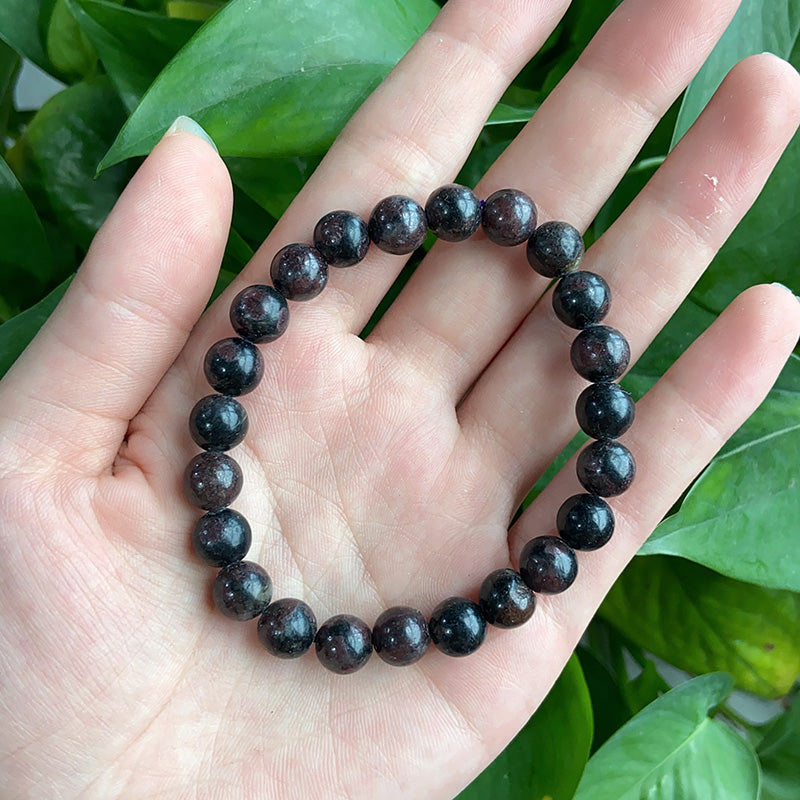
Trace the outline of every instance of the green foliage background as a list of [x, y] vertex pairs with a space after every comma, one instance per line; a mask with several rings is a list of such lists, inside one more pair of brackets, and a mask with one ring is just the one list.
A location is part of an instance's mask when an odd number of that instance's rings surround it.
[[[140, 160], [179, 113], [191, 115], [211, 133], [227, 163], [235, 184], [234, 222], [219, 282], [221, 288], [240, 270], [307, 178], [350, 115], [413, 43], [439, 9], [433, 0], [129, 0], [3, 0], [0, 11], [0, 269], [0, 372], [5, 372], [56, 305], [98, 228]], [[800, 448], [800, 356], [793, 356], [767, 400], [707, 468], [620, 578], [546, 702], [501, 757], [460, 796], [464, 800], [614, 800], [630, 798], [797, 800], [800, 796], [800, 703], [793, 703], [800, 671], [800, 490], [796, 480]], [[757, 202], [688, 298], [625, 381], [639, 397], [739, 291], [756, 282], [780, 281], [800, 293], [797, 250], [800, 215], [800, 138], [795, 138]], [[749, 54], [769, 50], [800, 64], [800, 0], [744, 0], [736, 18], [697, 78], [661, 122], [587, 233], [589, 243], [613, 222], [691, 124], [733, 62]], [[563, 21], [513, 84], [490, 118], [459, 178], [471, 186], [508, 144], [617, 4], [618, 0], [575, 0]], [[23, 57], [65, 83], [63, 89], [34, 113], [18, 110], [14, 93]], [[779, 700], [786, 710], [765, 726], [753, 725], [729, 706], [732, 688]], [[653, 656], [697, 676], [668, 691]], [[395, 294], [415, 265], [413, 260], [393, 290]]]

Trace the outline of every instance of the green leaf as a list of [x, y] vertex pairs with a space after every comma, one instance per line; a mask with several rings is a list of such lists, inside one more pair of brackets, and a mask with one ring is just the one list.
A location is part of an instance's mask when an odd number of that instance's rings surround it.
[[113, 206], [128, 178], [129, 170], [120, 167], [93, 180], [94, 169], [124, 117], [124, 112], [116, 93], [107, 78], [103, 76], [78, 83], [55, 95], [38, 112], [15, 148], [15, 169], [21, 182], [41, 213], [42, 204], [48, 205], [60, 226], [68, 231], [82, 248], [86, 249]]
[[0, 4], [0, 38], [22, 56], [32, 61], [47, 71], [52, 71], [52, 66], [46, 56], [39, 37], [38, 23], [40, 7], [40, 0], [3, 0]]
[[56, 68], [65, 73], [86, 76], [93, 72], [97, 61], [97, 54], [73, 16], [65, 0], [56, 0], [47, 29], [46, 45], [49, 58]]
[[0, 39], [0, 148], [3, 148], [3, 141], [6, 137], [9, 129], [9, 120], [14, 109], [14, 90], [21, 63], [21, 57], [11, 48]]
[[101, 165], [102, 169], [132, 156], [147, 154], [169, 124], [181, 113], [193, 117], [208, 131], [224, 155], [265, 157], [322, 154], [355, 110], [420, 35], [439, 9], [432, 0], [390, 0], [366, 5], [360, 0], [309, 0], [301, 4], [292, 0], [233, 0], [208, 21], [184, 50], [166, 67], [135, 110]]
[[672, 147], [679, 140], [697, 118], [712, 96], [729, 70], [740, 60], [750, 55], [768, 51], [785, 58], [789, 57], [800, 28], [800, 2], [796, 0], [743, 0], [732, 21], [703, 66], [686, 90], [672, 140]]
[[487, 120], [486, 125], [513, 124], [527, 123], [538, 108], [538, 104], [525, 105], [523, 106], [500, 102], [495, 107]]
[[36, 297], [30, 293], [40, 291], [51, 277], [51, 257], [44, 230], [33, 205], [4, 159], [0, 158], [0, 293], [6, 302], [19, 307], [24, 307], [32, 302]]
[[636, 557], [615, 584], [600, 609], [600, 614], [637, 645], [682, 669], [695, 674], [713, 670], [723, 670], [732, 674], [739, 687], [763, 696], [774, 697], [787, 693], [800, 671], [800, 595], [735, 581], [684, 559], [662, 556]]
[[573, 800], [641, 800], [646, 797], [661, 800], [709, 800], [714, 797], [729, 800], [753, 800], [758, 797], [760, 781], [758, 761], [749, 745], [728, 727], [708, 716], [709, 711], [725, 699], [731, 690], [730, 677], [720, 674], [704, 675], [679, 686], [648, 706], [621, 729], [590, 759]]
[[762, 769], [763, 779], [763, 788], [761, 800], [796, 800], [800, 795], [800, 704], [796, 697], [793, 706], [770, 724], [763, 738], [756, 748]]
[[182, 18], [188, 20], [203, 21], [209, 18], [220, 9], [223, 3], [219, 2], [203, 2], [200, 0], [167, 0], [166, 7], [167, 13], [170, 18]]
[[593, 725], [591, 704], [588, 691], [578, 659], [573, 655], [547, 697], [531, 719], [497, 759], [456, 798], [460, 800], [571, 800], [589, 755]]
[[0, 379], [5, 374], [39, 330], [63, 296], [72, 279], [72, 275], [42, 300], [30, 308], [0, 325]]
[[198, 29], [199, 24], [193, 21], [169, 18], [159, 14], [143, 12], [100, 0], [67, 0], [77, 21], [96, 49], [104, 67], [127, 109], [132, 111], [169, 60], [185, 45]]

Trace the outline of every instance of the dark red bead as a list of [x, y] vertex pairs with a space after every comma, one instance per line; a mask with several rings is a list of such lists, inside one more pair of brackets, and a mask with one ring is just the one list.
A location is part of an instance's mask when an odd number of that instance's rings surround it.
[[537, 218], [536, 208], [531, 198], [522, 191], [514, 189], [503, 189], [493, 193], [485, 200], [482, 215], [482, 226], [488, 238], [496, 244], [503, 246], [516, 246], [528, 240], [535, 230]]
[[576, 464], [577, 477], [587, 492], [604, 497], [616, 496], [627, 490], [634, 480], [636, 469], [633, 455], [624, 445], [614, 440], [603, 440], [590, 443], [579, 453]]
[[556, 526], [561, 537], [572, 549], [588, 551], [599, 549], [609, 541], [614, 531], [615, 521], [612, 509], [601, 497], [590, 494], [578, 494], [570, 497], [562, 504], [557, 514]]
[[418, 203], [409, 197], [398, 195], [393, 195], [382, 200], [376, 205], [371, 214], [368, 227], [371, 240], [383, 251], [400, 255], [409, 254], [421, 246], [427, 233], [427, 224], [424, 211]]
[[573, 328], [580, 329], [599, 323], [606, 316], [611, 304], [611, 293], [608, 285], [602, 277], [592, 272], [578, 270], [567, 274], [557, 284], [552, 295], [552, 306], [557, 317], [566, 325]]
[[256, 388], [263, 375], [263, 360], [259, 350], [253, 343], [237, 337], [231, 337], [216, 342], [207, 352], [204, 363], [205, 376], [213, 389], [223, 395], [238, 396], [249, 392]]
[[458, 657], [466, 656], [476, 651], [483, 642], [486, 634], [487, 624], [479, 606], [466, 598], [450, 597], [440, 603], [434, 610], [430, 618], [429, 627], [432, 642], [442, 652], [448, 655]]
[[246, 561], [238, 561], [223, 567], [214, 580], [212, 591], [213, 600], [218, 609], [227, 617], [241, 621], [252, 619], [262, 613], [268, 606], [272, 595], [272, 582], [266, 571], [258, 564]]
[[540, 225], [529, 239], [526, 248], [528, 262], [534, 270], [545, 277], [551, 278], [560, 277], [577, 268], [584, 253], [584, 244], [580, 232], [569, 223], [558, 221], [549, 221]]
[[257, 284], [246, 287], [233, 299], [229, 314], [231, 323], [234, 329], [242, 338], [255, 343], [263, 343], [273, 341], [278, 338], [286, 331], [289, 321], [289, 310], [285, 297], [272, 286]]
[[440, 239], [450, 242], [464, 241], [477, 231], [480, 226], [482, 215], [481, 203], [470, 188], [456, 184], [449, 184], [435, 190], [429, 197], [426, 203], [425, 210], [428, 227]]
[[543, 536], [532, 539], [524, 546], [520, 559], [520, 574], [525, 582], [534, 592], [551, 594], [563, 592], [571, 586], [577, 575], [577, 560], [573, 549], [561, 539], [553, 536]]
[[375, 651], [383, 661], [394, 666], [404, 666], [417, 662], [423, 655], [431, 642], [427, 621], [420, 611], [409, 607], [397, 606], [383, 612], [376, 621], [372, 633], [372, 641]]
[[223, 451], [230, 449], [243, 441], [248, 429], [248, 419], [246, 411], [233, 397], [215, 394], [204, 397], [196, 403], [191, 412], [189, 423], [190, 435], [199, 446], [206, 450]]
[[582, 330], [572, 343], [570, 354], [572, 364], [577, 373], [591, 382], [611, 381], [619, 378], [625, 371], [630, 361], [630, 347], [624, 336], [616, 329], [603, 325], [593, 325]]
[[343, 614], [332, 617], [321, 625], [315, 637], [315, 648], [318, 659], [325, 668], [337, 674], [350, 674], [362, 668], [368, 661], [372, 652], [371, 635], [369, 627], [360, 619], [351, 615]]
[[321, 254], [314, 248], [306, 244], [294, 243], [284, 247], [275, 254], [271, 263], [270, 275], [275, 287], [286, 299], [294, 301], [307, 301], [319, 295], [327, 284], [328, 276], [328, 266]]
[[241, 469], [235, 461], [224, 453], [210, 451], [198, 454], [188, 464], [184, 473], [184, 490], [187, 497], [193, 504], [207, 511], [219, 511], [228, 506], [234, 501], [241, 491], [243, 480]]
[[192, 543], [195, 551], [199, 558], [211, 566], [220, 567], [243, 559], [248, 552], [251, 542], [251, 529], [245, 517], [233, 509], [227, 508], [221, 511], [208, 513], [198, 520], [192, 534]]
[[500, 569], [489, 574], [484, 580], [480, 590], [479, 602], [484, 618], [492, 625], [503, 628], [513, 628], [524, 624], [532, 615], [535, 609], [535, 595], [523, 580], [520, 574], [511, 569]]
[[301, 600], [293, 598], [284, 598], [271, 603], [262, 614], [258, 622], [257, 631], [260, 642], [268, 651], [279, 658], [291, 659], [302, 655], [312, 646], [317, 629], [315, 616], [309, 606]]
[[635, 404], [630, 394], [615, 383], [595, 383], [584, 389], [577, 399], [575, 408], [577, 420], [584, 432], [596, 439], [615, 438], [626, 432], [633, 422], [635, 413]]
[[349, 211], [339, 210], [328, 213], [320, 219], [315, 227], [313, 236], [314, 246], [322, 255], [329, 266], [340, 268], [349, 267], [363, 260], [367, 253], [370, 241], [367, 223], [359, 216]]

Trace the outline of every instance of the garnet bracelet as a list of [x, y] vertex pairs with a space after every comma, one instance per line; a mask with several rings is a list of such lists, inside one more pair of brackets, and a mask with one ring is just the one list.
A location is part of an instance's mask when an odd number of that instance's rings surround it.
[[[282, 248], [271, 261], [272, 285], [249, 285], [232, 300], [229, 319], [237, 336], [217, 341], [205, 355], [204, 374], [215, 392], [196, 403], [190, 415], [190, 436], [204, 450], [190, 461], [184, 473], [184, 488], [189, 501], [207, 512], [195, 526], [191, 540], [199, 558], [220, 569], [213, 583], [213, 602], [224, 615], [239, 620], [258, 618], [258, 637], [267, 650], [280, 658], [295, 658], [314, 645], [321, 664], [337, 674], [350, 674], [365, 665], [373, 650], [387, 663], [398, 666], [416, 663], [431, 643], [451, 657], [472, 654], [484, 641], [488, 623], [501, 628], [517, 627], [532, 617], [536, 593], [561, 593], [575, 581], [577, 570], [576, 550], [595, 550], [608, 542], [614, 530], [614, 515], [604, 498], [620, 494], [630, 486], [636, 470], [631, 452], [616, 440], [633, 423], [634, 405], [632, 397], [615, 382], [629, 365], [630, 349], [625, 337], [614, 328], [599, 324], [610, 307], [610, 289], [603, 278], [589, 271], [575, 271], [585, 251], [580, 233], [566, 222], [551, 221], [536, 227], [537, 213], [532, 199], [519, 190], [502, 189], [482, 203], [467, 187], [451, 184], [433, 191], [424, 209], [411, 198], [395, 195], [378, 202], [368, 222], [350, 211], [333, 211], [318, 221], [313, 234], [314, 246], [296, 243]], [[251, 544], [251, 529], [244, 516], [229, 507], [242, 490], [242, 469], [225, 452], [242, 442], [248, 430], [247, 412], [235, 398], [256, 388], [263, 374], [263, 360], [257, 345], [272, 341], [283, 335], [289, 323], [288, 301], [311, 300], [325, 288], [329, 267], [349, 267], [364, 259], [371, 240], [381, 251], [408, 256], [423, 243], [429, 229], [441, 239], [451, 242], [467, 240], [480, 227], [495, 244], [509, 247], [526, 243], [527, 259], [535, 271], [548, 278], [559, 278], [552, 295], [554, 313], [566, 326], [581, 330], [571, 345], [571, 361], [577, 373], [592, 383], [576, 399], [578, 425], [594, 440], [577, 457], [577, 475], [586, 493], [574, 495], [562, 504], [555, 519], [559, 536], [539, 536], [528, 542], [521, 553], [519, 572], [505, 568], [489, 573], [480, 588], [478, 604], [464, 597], [451, 597], [438, 604], [427, 621], [419, 610], [399, 605], [380, 614], [372, 629], [357, 617], [344, 614], [331, 617], [317, 629], [316, 618], [306, 603], [293, 597], [272, 601], [272, 581], [264, 568], [244, 559]]]

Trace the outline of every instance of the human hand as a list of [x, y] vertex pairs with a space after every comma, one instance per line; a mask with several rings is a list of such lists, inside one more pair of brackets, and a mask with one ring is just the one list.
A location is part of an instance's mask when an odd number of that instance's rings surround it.
[[[61, 306], [0, 386], [0, 499], [4, 561], [0, 647], [4, 668], [1, 786], [9, 797], [450, 797], [500, 750], [545, 696], [614, 578], [689, 482], [766, 394], [800, 332], [800, 305], [780, 287], [756, 287], [743, 294], [638, 405], [636, 423], [624, 440], [639, 462], [636, 482], [614, 505], [616, 534], [604, 550], [579, 555], [579, 580], [566, 594], [541, 598], [532, 620], [516, 632], [491, 631], [480, 651], [458, 662], [433, 650], [415, 666], [393, 670], [375, 658], [351, 679], [329, 674], [311, 657], [285, 663], [263, 652], [250, 625], [236, 625], [216, 612], [208, 597], [210, 571], [191, 554], [187, 539], [198, 513], [183, 500], [182, 468], [196, 451], [185, 428], [188, 411], [209, 390], [199, 368], [208, 346], [230, 333], [226, 310], [235, 291], [264, 279], [272, 254], [286, 243], [307, 240], [318, 217], [346, 207], [366, 216], [380, 197], [401, 192], [423, 201], [431, 190], [452, 179], [508, 81], [541, 44], [561, 13], [563, 3], [524, 2], [498, 12], [475, 0], [450, 0], [429, 31], [355, 117], [244, 273], [193, 329], [212, 288], [227, 234], [232, 194], [223, 164], [210, 147], [184, 131], [167, 135], [143, 165], [102, 230]], [[333, 271], [328, 288], [312, 303], [292, 305], [289, 332], [262, 350], [267, 371], [259, 389], [243, 398], [252, 425], [246, 442], [233, 453], [245, 473], [245, 490], [236, 504], [255, 529], [250, 558], [266, 566], [280, 596], [303, 597], [322, 621], [334, 613], [354, 613], [370, 623], [388, 606], [410, 603], [427, 614], [445, 596], [473, 596], [485, 573], [516, 561], [526, 540], [551, 531], [557, 507], [580, 488], [569, 463], [508, 532], [508, 523], [524, 494], [575, 431], [572, 401], [584, 384], [568, 363], [572, 335], [538, 299], [547, 284], [529, 269], [519, 248], [501, 249], [477, 235], [468, 245], [437, 244], [366, 342], [357, 336], [403, 263], [373, 248], [357, 268]], [[607, 278], [615, 297], [608, 322], [627, 334], [635, 358], [659, 330], [755, 197], [799, 121], [800, 83], [794, 70], [771, 56], [757, 56], [737, 66], [698, 122], [626, 213], [587, 253], [582, 266]], [[652, 128], [697, 69], [734, 11], [735, 3], [627, 0], [477, 189], [480, 196], [509, 185], [531, 193], [542, 216], [587, 226]]]

